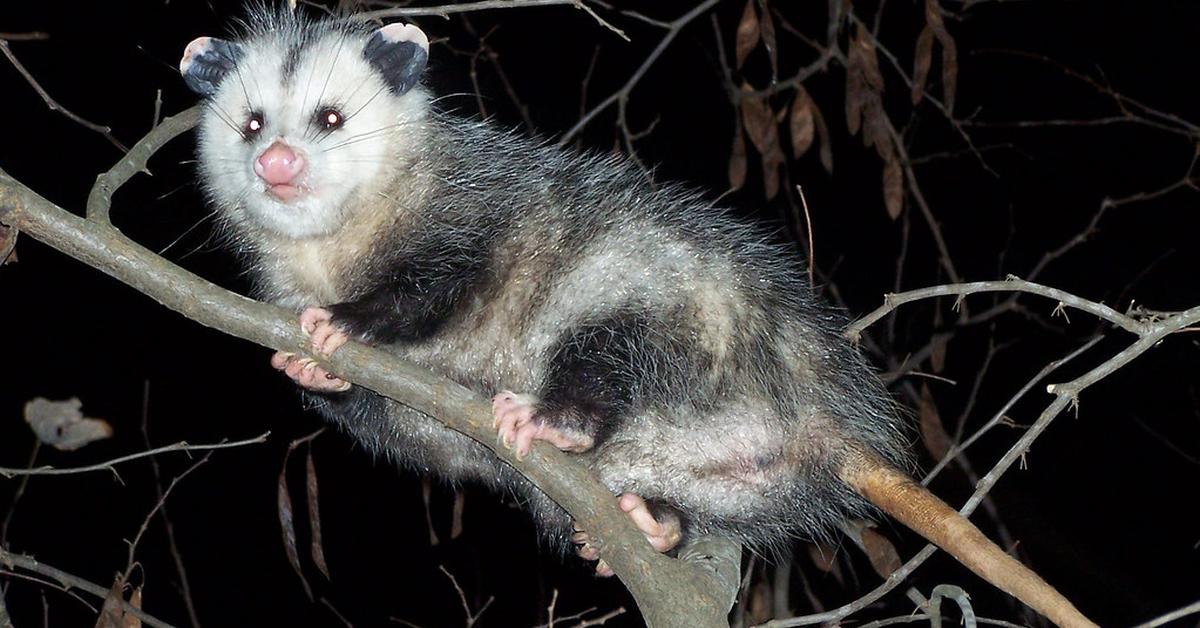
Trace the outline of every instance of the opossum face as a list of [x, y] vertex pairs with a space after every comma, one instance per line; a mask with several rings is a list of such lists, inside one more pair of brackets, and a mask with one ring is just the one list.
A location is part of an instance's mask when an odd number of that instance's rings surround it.
[[200, 127], [200, 163], [209, 193], [234, 225], [292, 239], [304, 239], [332, 234], [348, 219], [354, 205], [351, 200], [381, 193], [413, 140], [411, 131], [425, 116], [426, 99], [407, 92], [415, 86], [427, 59], [428, 40], [415, 26], [394, 24], [366, 34], [347, 27], [295, 36], [295, 31], [265, 32], [241, 44], [208, 37], [197, 38], [187, 46], [179, 67], [189, 87], [209, 99]]

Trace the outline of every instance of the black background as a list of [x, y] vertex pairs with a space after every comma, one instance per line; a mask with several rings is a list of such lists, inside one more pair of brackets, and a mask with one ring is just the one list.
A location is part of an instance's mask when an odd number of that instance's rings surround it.
[[[27, 465], [34, 439], [21, 420], [22, 403], [33, 397], [80, 397], [88, 414], [110, 420], [117, 436], [71, 454], [42, 450], [37, 463], [72, 467], [145, 449], [140, 430], [145, 390], [152, 443], [206, 443], [273, 432], [267, 444], [219, 452], [177, 488], [167, 506], [204, 625], [340, 625], [328, 606], [309, 602], [285, 557], [276, 512], [277, 481], [288, 442], [320, 427], [314, 414], [303, 412], [290, 384], [267, 367], [268, 351], [205, 328], [29, 238], [20, 240], [18, 264], [0, 267], [0, 325], [5, 353], [0, 380], [0, 467]], [[1033, 566], [1103, 625], [1132, 624], [1200, 599], [1200, 530], [1193, 512], [1200, 492], [1197, 335], [1181, 333], [1084, 393], [1077, 412], [1065, 413], [993, 492], [996, 504]], [[419, 481], [377, 461], [332, 432], [313, 445], [332, 582], [325, 582], [307, 559], [305, 514], [298, 513], [304, 571], [318, 593], [355, 625], [464, 625], [458, 595], [438, 565], [455, 574], [473, 610], [495, 596], [479, 626], [544, 624], [552, 590], [559, 590], [556, 615], [631, 604], [617, 582], [593, 580], [584, 565], [542, 553], [523, 513], [496, 497], [466, 487], [463, 535], [450, 540], [452, 491], [435, 486], [429, 513], [441, 543], [431, 546]], [[1104, 200], [1162, 188], [1184, 177], [1196, 148], [1191, 139], [1132, 124], [1023, 129], [971, 128], [996, 177], [969, 154], [922, 163], [917, 171], [963, 277], [978, 281], [1027, 273], [1041, 256], [1083, 229]], [[1195, 86], [1200, 7], [1190, 1], [1140, 3], [986, 2], [948, 23], [961, 51], [958, 114], [984, 120], [1090, 119], [1117, 113], [1110, 101], [1049, 64], [1000, 52], [1025, 50], [1076, 68], [1157, 109], [1200, 123]], [[159, 89], [167, 115], [194, 103], [174, 69], [184, 45], [197, 35], [224, 35], [239, 2], [3, 3], [0, 32], [46, 31], [47, 41], [10, 43], [11, 49], [58, 102], [130, 144], [150, 128]], [[807, 83], [832, 128], [836, 167], [831, 177], [812, 154], [788, 162], [793, 183], [803, 184], [813, 216], [816, 264], [852, 315], [865, 314], [892, 290], [904, 230], [882, 208], [878, 157], [846, 132], [842, 101], [845, 72], [836, 66]], [[620, 85], [658, 41], [660, 30], [603, 10], [634, 39], [626, 45], [579, 10], [552, 7], [473, 14], [471, 24], [488, 39], [541, 135], [556, 137], [580, 117], [580, 84], [596, 46], [601, 47], [588, 98], [593, 104]], [[1123, 310], [1133, 302], [1162, 311], [1198, 306], [1196, 242], [1200, 218], [1194, 189], [1185, 189], [1111, 210], [1091, 239], [1048, 268], [1040, 281]], [[9, 547], [106, 586], [127, 561], [127, 544], [156, 500], [152, 473], [144, 459], [109, 473], [32, 479], [11, 520]], [[629, 112], [636, 130], [659, 121], [636, 148], [660, 179], [684, 180], [718, 194], [724, 189], [734, 113], [722, 90], [711, 23], [703, 17], [686, 28], [633, 93]], [[1107, 340], [1051, 381], [1062, 381], [1121, 349], [1131, 338], [1078, 312], [1052, 319], [1053, 303], [1033, 297], [1021, 300], [1038, 319], [1015, 314], [957, 333], [943, 374], [958, 385], [927, 380], [947, 422], [961, 411], [990, 338], [1005, 347], [991, 363], [971, 420], [980, 425], [1038, 370], [1102, 330]], [[121, 155], [106, 139], [49, 110], [17, 72], [0, 61], [0, 168], [59, 205], [79, 213], [91, 182]], [[190, 270], [240, 292], [247, 288], [231, 257], [212, 243], [210, 221], [193, 182], [190, 134], [172, 143], [116, 197], [112, 219], [125, 233]], [[417, 21], [435, 39], [428, 85], [464, 116], [479, 114], [467, 57], [450, 51], [476, 49], [460, 20], [425, 17]], [[156, 520], [137, 552], [148, 612], [176, 623], [188, 623], [161, 523]], [[0, 577], [17, 626], [41, 623], [43, 595], [49, 604], [50, 625], [90, 625], [94, 616], [75, 599], [25, 580]], [[1007, 600], [940, 555], [912, 579], [922, 591], [950, 581], [968, 588], [982, 616], [1020, 619]], [[800, 554], [798, 568], [826, 607], [842, 603], [879, 582], [859, 552], [844, 551], [855, 576], [845, 589]], [[903, 290], [944, 282], [927, 226], [909, 201], [910, 237]], [[951, 319], [950, 302], [927, 302], [902, 310], [889, 354], [899, 359], [928, 342], [935, 306]], [[964, 148], [938, 112], [919, 107], [908, 137], [914, 158]], [[908, 73], [921, 11], [895, 0], [885, 7], [883, 37]], [[797, 228], [784, 202], [766, 202], [754, 173], [745, 188], [721, 201], [790, 235]], [[478, 66], [486, 111], [507, 127], [523, 123], [491, 65]], [[780, 72], [784, 75], [815, 57], [810, 47], [780, 32]], [[970, 459], [984, 471], [1017, 434], [1003, 428], [982, 441]], [[908, 91], [884, 61], [890, 112], [899, 125], [909, 119]], [[823, 34], [825, 3], [805, 3], [786, 12], [806, 34]], [[601, 116], [583, 136], [583, 145], [607, 151], [616, 138], [611, 114]], [[1037, 391], [1008, 413], [1017, 424], [1029, 424], [1050, 399]], [[952, 471], [933, 484], [935, 491], [957, 505], [971, 488]], [[724, 1], [715, 10], [727, 48], [743, 5]], [[862, 617], [906, 615], [912, 607], [898, 590]], [[684, 3], [644, 3], [644, 13], [669, 20], [687, 8]], [[911, 534], [884, 524], [905, 557], [921, 547]], [[191, 464], [184, 454], [167, 454], [159, 459], [167, 478]], [[748, 78], [763, 85], [765, 60], [761, 49], [748, 61]], [[294, 488], [303, 487], [303, 458], [294, 456], [288, 468]], [[0, 512], [5, 512], [18, 480], [0, 480]], [[798, 613], [814, 610], [799, 590], [791, 598]]]

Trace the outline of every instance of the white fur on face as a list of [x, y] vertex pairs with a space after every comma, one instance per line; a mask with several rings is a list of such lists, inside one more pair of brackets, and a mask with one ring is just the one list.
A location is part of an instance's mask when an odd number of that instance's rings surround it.
[[[361, 55], [365, 37], [334, 32], [304, 47], [289, 81], [282, 75], [288, 48], [280, 39], [261, 39], [245, 43], [242, 57], [214, 95], [200, 126], [200, 162], [210, 193], [232, 221], [265, 234], [293, 240], [332, 235], [350, 216], [355, 199], [377, 195], [391, 179], [402, 154], [411, 153], [413, 140], [404, 130], [426, 117], [427, 100], [418, 88], [396, 98]], [[267, 184], [254, 173], [255, 159], [275, 142], [283, 142], [308, 162], [297, 180], [302, 194], [286, 203], [267, 193]], [[317, 115], [328, 108], [338, 111], [345, 121], [341, 129], [325, 131], [316, 123]], [[263, 117], [263, 130], [246, 141], [239, 132], [255, 112]]]

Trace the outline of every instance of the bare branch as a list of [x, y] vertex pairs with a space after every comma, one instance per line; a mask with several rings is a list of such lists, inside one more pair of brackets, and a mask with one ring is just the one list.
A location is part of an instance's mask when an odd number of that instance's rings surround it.
[[[0, 37], [0, 51], [43, 100], [49, 109], [59, 113], [86, 128], [100, 134], [116, 147], [124, 153], [128, 150], [112, 133], [111, 128], [90, 122], [67, 109], [54, 100], [17, 58], [10, 48], [7, 40], [18, 41], [20, 37], [15, 35], [10, 37]], [[28, 37], [28, 39], [40, 39], [44, 37]], [[41, 35], [39, 32], [32, 35]]]
[[632, 91], [645, 74], [684, 27], [693, 20], [717, 4], [719, 0], [707, 0], [668, 24], [667, 31], [654, 49], [643, 61], [622, 87], [588, 111], [584, 116], [559, 139], [558, 146], [566, 146], [596, 116], [616, 103], [619, 107], [618, 122], [626, 130], [625, 106]]
[[[0, 476], [6, 477], [34, 475], [67, 475], [107, 470], [116, 473], [115, 466], [125, 462], [153, 456], [164, 453], [180, 451], [187, 452], [212, 450], [233, 448], [265, 442], [270, 433], [266, 432], [256, 437], [232, 442], [223, 442], [212, 444], [191, 445], [183, 441], [161, 447], [116, 458], [96, 464], [78, 467], [64, 468], [58, 468], [46, 466], [27, 469], [16, 469], [0, 467]], [[4, 181], [0, 180], [0, 186]]]

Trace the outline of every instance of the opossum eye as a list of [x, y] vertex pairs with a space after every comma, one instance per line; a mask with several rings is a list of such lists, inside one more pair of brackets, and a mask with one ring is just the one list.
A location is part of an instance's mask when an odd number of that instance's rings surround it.
[[341, 112], [333, 108], [324, 108], [318, 111], [315, 122], [318, 127], [324, 130], [329, 131], [335, 130], [341, 128], [344, 123], [344, 118]]
[[255, 137], [260, 133], [264, 126], [265, 122], [263, 114], [259, 112], [252, 112], [247, 119], [243, 130], [246, 138], [251, 139]]

